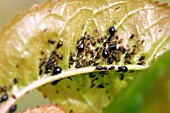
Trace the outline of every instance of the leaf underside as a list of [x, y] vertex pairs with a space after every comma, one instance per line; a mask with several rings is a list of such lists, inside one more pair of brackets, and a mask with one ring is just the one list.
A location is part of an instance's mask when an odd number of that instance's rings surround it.
[[[63, 71], [72, 70], [76, 69], [76, 65], [80, 64], [80, 67], [83, 67], [99, 65], [120, 65], [151, 65], [156, 58], [169, 49], [170, 37], [170, 32], [168, 32], [170, 28], [169, 22], [170, 18], [170, 8], [165, 5], [158, 5], [158, 3], [152, 3], [148, 0], [144, 1], [138, 0], [138, 2], [132, 0], [128, 1], [124, 0], [124, 1], [117, 0], [113, 1], [105, 0], [89, 1], [83, 0], [75, 1], [77, 0], [69, 1], [51, 1], [49, 0], [39, 6], [37, 6], [32, 8], [24, 14], [15, 18], [0, 34], [0, 68], [1, 66], [0, 75], [0, 93], [8, 92], [11, 95], [17, 93], [24, 87], [41, 78], [51, 76], [51, 72], [47, 74], [46, 69], [47, 64], [51, 62], [53, 71], [55, 65], [60, 66]], [[128, 72], [124, 74], [113, 70], [113, 71], [89, 73], [68, 78], [48, 84], [39, 88], [46, 97], [53, 101], [65, 106], [67, 111], [73, 110], [75, 112], [93, 112], [102, 112], [103, 107], [107, 106], [111, 100], [114, 100], [115, 95], [119, 94], [121, 90], [129, 85], [135, 78], [137, 71], [133, 73]], [[102, 58], [102, 51], [104, 47], [104, 43], [110, 36], [108, 30], [110, 26], [114, 26], [116, 28], [116, 32], [109, 43], [105, 45], [108, 52], [109, 44], [117, 43], [117, 49], [109, 54], [116, 53], [116, 58], [112, 64], [108, 64], [108, 59]], [[85, 47], [84, 52], [79, 52], [76, 47], [83, 41], [79, 39], [83, 36], [91, 38], [89, 40], [84, 38]], [[59, 42], [64, 43], [58, 50], [56, 47]], [[126, 53], [131, 53], [131, 57], [126, 58]], [[62, 61], [56, 54], [63, 55]], [[124, 80], [120, 80], [122, 74], [125, 76]], [[141, 56], [145, 56], [145, 59], [140, 61]], [[70, 64], [72, 56], [75, 61]], [[93, 60], [92, 64], [88, 64], [90, 60]], [[102, 42], [97, 40], [103, 38]], [[122, 51], [122, 46], [126, 51]], [[98, 53], [100, 57], [96, 59]], [[134, 37], [130, 39], [133, 33]], [[98, 51], [94, 50], [99, 47]], [[50, 60], [54, 58], [54, 62]], [[127, 60], [131, 63], [125, 62]]]

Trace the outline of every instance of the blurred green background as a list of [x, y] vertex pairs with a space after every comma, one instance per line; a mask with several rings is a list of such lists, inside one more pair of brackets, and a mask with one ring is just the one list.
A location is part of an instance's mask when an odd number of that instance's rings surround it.
[[[43, 1], [45, 0], [0, 0], [0, 32], [6, 24], [17, 14], [23, 12], [27, 9], [31, 7], [34, 4], [38, 4], [42, 2]], [[16, 112], [21, 111], [29, 107], [31, 107], [44, 104], [49, 103], [49, 101], [48, 100], [43, 98], [42, 94], [35, 90], [35, 91], [32, 92], [27, 95], [23, 98], [21, 98], [17, 104], [18, 106], [18, 108]], [[162, 3], [170, 3], [170, 0], [158, 0]], [[153, 0], [155, 1], [157, 0]]]

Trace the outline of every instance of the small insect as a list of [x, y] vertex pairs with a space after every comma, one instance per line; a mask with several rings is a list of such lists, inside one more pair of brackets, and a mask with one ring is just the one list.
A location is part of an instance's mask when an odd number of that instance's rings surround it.
[[17, 107], [17, 105], [14, 105], [10, 108], [9, 113], [14, 113], [16, 111]]
[[102, 66], [97, 66], [96, 69], [98, 70], [102, 70]]
[[49, 39], [48, 41], [50, 44], [54, 44], [55, 42], [55, 40]]
[[53, 71], [52, 74], [52, 75], [56, 75], [60, 73], [61, 73], [62, 69], [60, 66], [56, 66]]
[[107, 52], [106, 48], [104, 48], [102, 54], [103, 58], [107, 58], [109, 55], [108, 50]]
[[64, 57], [60, 54], [56, 54], [56, 55], [61, 61], [63, 58]]
[[123, 80], [124, 79], [124, 75], [123, 74], [119, 74], [121, 75], [120, 80]]
[[81, 52], [85, 49], [84, 48], [85, 45], [83, 40], [77, 47], [78, 51]]
[[109, 70], [111, 70], [115, 69], [115, 66], [111, 66], [110, 68], [109, 66]]
[[13, 78], [13, 83], [16, 84], [18, 83], [18, 78]]
[[5, 93], [5, 95], [4, 93], [0, 100], [0, 102], [3, 102], [7, 100], [8, 98], [8, 94]]
[[61, 47], [63, 44], [62, 40], [61, 42], [60, 40], [57, 45], [57, 49]]
[[45, 73], [50, 73], [52, 70], [52, 64], [48, 63], [47, 63], [45, 67]]
[[117, 46], [116, 48], [116, 44], [111, 44], [109, 47], [110, 52], [112, 50], [116, 50]]
[[128, 68], [125, 66], [122, 66], [118, 67], [118, 72], [124, 72], [124, 73], [128, 71]]
[[111, 36], [115, 36], [114, 35], [116, 31], [114, 27], [112, 25], [109, 29], [109, 32]]
[[141, 56], [139, 59], [139, 61], [141, 61], [145, 59], [145, 56]]
[[112, 64], [114, 60], [114, 59], [109, 57], [107, 60], [109, 64]]
[[130, 39], [133, 39], [135, 36], [135, 34], [131, 34]]
[[104, 70], [107, 70], [107, 67], [106, 66], [102, 66], [103, 71]]

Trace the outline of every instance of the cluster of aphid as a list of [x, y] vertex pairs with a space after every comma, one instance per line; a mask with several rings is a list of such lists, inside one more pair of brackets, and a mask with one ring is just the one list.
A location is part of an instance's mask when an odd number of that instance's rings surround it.
[[[47, 58], [47, 54], [46, 56], [45, 52], [41, 51], [41, 53], [43, 56], [44, 57], [40, 59], [41, 61], [39, 65], [39, 70], [40, 68], [39, 75], [42, 75], [43, 73], [47, 74], [48, 73], [52, 73], [52, 75], [55, 75], [61, 73], [62, 69], [59, 65], [58, 67], [57, 60], [62, 60], [63, 58], [63, 56], [62, 55], [57, 53], [59, 48], [63, 45], [63, 42], [61, 41], [60, 40], [56, 46], [56, 49], [53, 51], [52, 52], [49, 58]], [[56, 42], [53, 40], [49, 40], [47, 41], [51, 44], [53, 44]]]
[[[4, 93], [0, 99], [0, 103], [2, 103], [6, 101], [9, 97], [7, 93], [5, 93], [5, 95]], [[12, 113], [16, 111], [17, 107], [17, 105], [13, 105], [9, 110], [9, 113]]]
[[[114, 35], [116, 34], [116, 31], [114, 27], [112, 25], [109, 29], [109, 36], [106, 35], [102, 37], [94, 37], [89, 34], [87, 34], [87, 31], [77, 42], [77, 52], [71, 52], [70, 56], [69, 67], [82, 68], [80, 67], [93, 66], [103, 65], [112, 64], [119, 64], [120, 62], [120, 61], [124, 60], [124, 64], [132, 64], [132, 62], [130, 60], [132, 56], [136, 53], [136, 50], [138, 46], [137, 44], [133, 45], [132, 49], [127, 48], [123, 46], [122, 45], [123, 39], [118, 36]], [[144, 59], [143, 59], [137, 64], [140, 65], [144, 65], [145, 63]], [[136, 36], [133, 34], [128, 38], [131, 40]], [[102, 67], [98, 67], [99, 71]], [[145, 42], [142, 39], [141, 43]], [[144, 58], [144, 56], [141, 57]], [[104, 70], [106, 69], [104, 68], [103, 68]], [[139, 39], [138, 42], [140, 41]], [[97, 33], [97, 30], [96, 31]]]

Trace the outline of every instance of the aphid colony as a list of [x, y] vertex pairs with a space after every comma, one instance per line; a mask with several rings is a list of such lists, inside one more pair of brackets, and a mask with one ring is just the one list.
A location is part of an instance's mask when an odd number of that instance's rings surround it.
[[[61, 41], [60, 40], [56, 46], [56, 49], [53, 51], [52, 52], [49, 58], [48, 59], [44, 51], [41, 51], [41, 53], [44, 57], [40, 59], [41, 61], [39, 65], [39, 70], [40, 68], [39, 75], [42, 75], [43, 73], [47, 74], [48, 73], [52, 73], [50, 74], [55, 75], [61, 73], [62, 69], [61, 67], [57, 65], [57, 60], [62, 60], [63, 58], [63, 56], [62, 55], [57, 53], [59, 48], [63, 45], [63, 42]], [[50, 39], [47, 41], [51, 44], [54, 44], [55, 42], [55, 41]]]
[[[71, 52], [70, 55], [69, 67], [72, 68], [79, 68], [89, 66], [97, 66], [96, 69], [101, 70], [107, 70], [106, 67], [102, 67], [99, 65], [108, 65], [113, 64], [122, 65], [121, 63], [123, 63], [123, 65], [127, 64], [132, 64], [131, 60], [130, 60], [137, 51], [138, 47], [138, 44], [132, 45], [131, 47], [127, 47], [123, 46], [123, 40], [122, 36], [121, 39], [118, 35], [114, 35], [116, 34], [116, 29], [112, 26], [108, 29], [109, 35], [101, 36], [96, 37], [92, 36], [86, 32], [85, 33], [77, 42], [77, 51]], [[145, 64], [144, 58], [139, 58], [143, 60], [139, 60], [140, 62], [136, 64], [143, 65]], [[129, 38], [129, 40], [134, 40], [135, 38], [135, 34], [131, 34], [131, 35]], [[139, 40], [135, 42], [140, 42], [140, 40]]]

